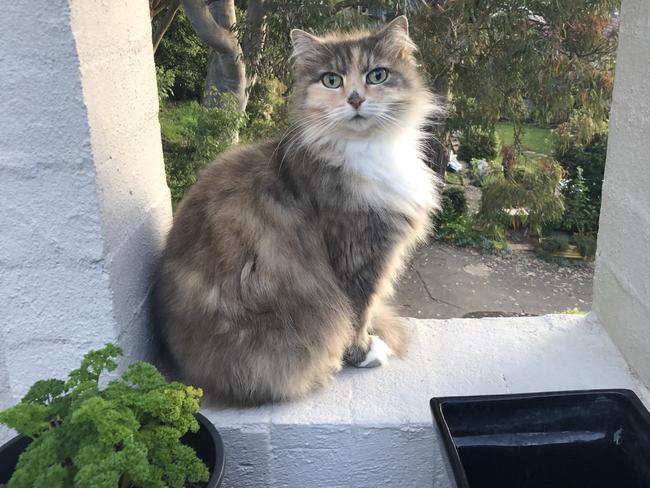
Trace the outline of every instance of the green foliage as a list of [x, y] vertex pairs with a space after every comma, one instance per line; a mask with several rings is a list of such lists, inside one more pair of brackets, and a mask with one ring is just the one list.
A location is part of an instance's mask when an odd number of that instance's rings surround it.
[[207, 108], [194, 101], [164, 106], [160, 112], [160, 120], [167, 180], [172, 196], [172, 202], [176, 205], [190, 186], [196, 181], [198, 171], [219, 154], [233, 144], [241, 127], [246, 123], [246, 114], [236, 111], [236, 100], [232, 94], [223, 94], [217, 107]]
[[472, 158], [469, 163], [469, 171], [475, 186], [483, 186], [484, 182], [488, 176], [494, 173], [503, 173], [503, 168], [501, 164], [494, 160], [487, 161], [483, 159]]
[[[613, 10], [620, 7], [620, 0], [579, 0], [558, 4], [547, 0], [483, 2], [478, 3], [474, 0], [436, 0], [431, 8], [415, 9], [410, 15], [411, 33], [420, 50], [421, 64], [436, 91], [443, 94], [454, 93], [448, 130], [457, 130], [469, 126], [491, 127], [504, 117], [512, 121], [515, 129], [513, 143], [519, 151], [521, 143], [520, 127], [529, 117], [541, 125], [565, 122], [575, 110], [589, 117], [589, 124], [597, 126], [606, 120], [611, 95], [617, 40], [617, 29], [612, 17]], [[532, 113], [528, 108], [526, 102], [533, 106]]]
[[436, 233], [436, 238], [441, 240], [448, 241], [457, 245], [462, 246], [472, 245], [480, 235], [474, 228], [475, 222], [471, 217], [466, 215], [456, 216], [449, 209], [446, 214], [443, 207], [442, 219]]
[[245, 113], [238, 112], [236, 108], [237, 102], [233, 94], [226, 93], [220, 95], [217, 106], [210, 108], [194, 104], [197, 116], [193, 142], [195, 149], [195, 160], [200, 164], [204, 164], [214, 159], [216, 155], [225, 150], [235, 142], [238, 136], [239, 129], [246, 123], [247, 117]]
[[571, 238], [571, 240], [578, 250], [583, 257], [588, 258], [592, 258], [595, 256], [597, 248], [597, 242], [595, 238], [591, 236], [584, 235], [578, 234], [574, 234]]
[[540, 242], [540, 247], [545, 251], [549, 253], [556, 253], [564, 251], [568, 249], [570, 243], [569, 236], [562, 234], [557, 234], [547, 237], [543, 238]]
[[[531, 124], [527, 124], [522, 127], [521, 143], [523, 150], [533, 152], [542, 155], [550, 156], [553, 152], [553, 147], [551, 143], [551, 130], [547, 128], [538, 126]], [[495, 125], [497, 135], [502, 145], [513, 145], [514, 141], [514, 128], [512, 123], [508, 122], [500, 122]]]
[[464, 186], [463, 175], [459, 172], [453, 172], [447, 171], [445, 175], [445, 183], [452, 185]]
[[69, 374], [67, 381], [53, 379], [36, 382], [19, 404], [0, 413], [0, 422], [31, 438], [31, 442], [19, 459], [7, 488], [56, 488], [61, 487], [98, 488], [135, 487], [148, 488], [183, 487], [209, 479], [208, 470], [192, 449], [182, 444], [179, 439], [188, 431], [196, 432], [199, 427], [194, 415], [198, 410], [202, 391], [179, 383], [168, 383], [153, 365], [141, 362], [131, 364], [121, 378], [110, 381], [102, 391], [99, 386], [100, 375], [116, 369], [121, 350], [110, 343], [102, 349], [88, 353], [83, 359], [80, 367]]
[[[165, 74], [167, 84], [171, 80], [171, 88], [168, 92], [172, 99], [179, 101], [184, 100], [201, 100], [204, 88], [207, 70], [208, 51], [206, 46], [197, 37], [184, 13], [180, 10], [163, 38], [155, 54], [155, 61], [157, 68]], [[161, 80], [159, 75], [159, 93], [161, 89], [160, 84]], [[156, 19], [156, 23], [162, 19]]]
[[560, 312], [561, 314], [578, 315], [583, 316], [588, 314], [584, 311], [578, 308], [573, 307], [575, 308], [568, 308]]
[[472, 127], [464, 131], [459, 137], [459, 147], [457, 156], [459, 160], [467, 162], [473, 159], [484, 159], [489, 160], [496, 157], [498, 144], [497, 140], [496, 131], [493, 129], [486, 130], [479, 127]]
[[175, 79], [175, 75], [174, 71], [170, 70], [166, 70], [161, 66], [156, 66], [156, 75], [158, 92], [159, 104], [162, 106], [169, 98], [173, 93], [173, 86]]
[[239, 131], [242, 143], [250, 143], [262, 139], [276, 136], [289, 128], [289, 111], [285, 94], [287, 90], [286, 86], [277, 79], [261, 80], [252, 88], [246, 111], [249, 122]]
[[463, 188], [456, 186], [448, 186], [443, 189], [441, 197], [441, 201], [443, 212], [448, 212], [457, 216], [464, 215], [467, 211], [467, 200]]
[[574, 231], [580, 234], [584, 234], [589, 231], [596, 231], [598, 226], [599, 209], [592, 202], [583, 175], [583, 171], [581, 167], [577, 167], [577, 172], [575, 178], [567, 183], [567, 187], [565, 191], [565, 209], [561, 225], [563, 229], [570, 232]]
[[[520, 161], [509, 170], [507, 175], [495, 173], [488, 178], [483, 187], [479, 217], [481, 222], [495, 236], [504, 235], [506, 226], [516, 227], [521, 224], [527, 226], [537, 235], [542, 235], [544, 228], [559, 221], [562, 216], [564, 209], [563, 195], [557, 190], [564, 175], [562, 168], [557, 162], [548, 160], [532, 161], [522, 157]], [[513, 213], [508, 209], [525, 209], [525, 212], [517, 211]]]
[[503, 240], [498, 240], [490, 239], [477, 230], [477, 225], [474, 217], [468, 215], [458, 214], [449, 207], [445, 209], [444, 205], [435, 235], [435, 239], [461, 247], [473, 247], [485, 253], [496, 254], [506, 254], [510, 252], [509, 244]]
[[608, 139], [606, 134], [596, 134], [588, 144], [582, 145], [574, 141], [569, 145], [565, 147], [557, 146], [555, 150], [555, 157], [568, 172], [568, 177], [574, 180], [577, 176], [579, 166], [583, 171], [584, 182], [588, 190], [589, 198], [592, 204], [598, 209], [600, 208], [602, 188], [604, 175], [607, 151], [607, 141]]
[[[266, 4], [266, 33], [262, 50], [261, 57], [264, 61], [260, 63], [251, 63], [249, 59], [248, 68], [260, 79], [276, 79], [288, 87], [292, 85], [292, 75], [289, 61], [292, 47], [287, 34], [294, 28], [299, 28], [319, 34], [335, 30], [351, 30], [355, 28], [376, 24], [376, 19], [367, 14], [372, 11], [378, 12], [382, 10], [392, 13], [396, 12], [397, 0], [371, 0], [364, 3], [367, 9], [360, 9], [345, 0], [326, 0], [320, 1], [298, 0], [268, 0]], [[245, 16], [241, 15], [236, 28], [240, 39], [246, 36]]]
[[565, 153], [570, 153], [577, 148], [583, 148], [591, 143], [596, 137], [605, 138], [605, 150], [606, 148], [606, 136], [608, 129], [608, 122], [606, 118], [597, 118], [587, 109], [578, 109], [571, 114], [568, 120], [560, 125], [552, 131], [552, 140], [556, 157]]
[[[248, 76], [257, 80], [250, 93], [247, 123], [240, 126], [241, 142], [251, 142], [280, 132], [287, 127], [286, 89], [292, 82], [289, 58], [291, 50], [288, 34], [292, 28], [302, 28], [318, 34], [334, 29], [352, 29], [390, 19], [408, 8], [411, 35], [419, 47], [418, 64], [434, 91], [443, 96], [454, 94], [445, 124], [446, 133], [461, 133], [460, 160], [470, 161], [474, 157], [492, 159], [496, 156], [495, 125], [505, 117], [512, 122], [511, 140], [518, 154], [522, 148], [548, 155], [546, 135], [522, 124], [531, 117], [539, 125], [560, 123], [555, 136], [563, 151], [572, 143], [585, 144], [606, 126], [613, 82], [613, 72], [617, 40], [617, 30], [611, 12], [620, 6], [620, 0], [576, 0], [558, 8], [553, 1], [532, 0], [523, 9], [521, 0], [477, 3], [473, 0], [437, 0], [418, 3], [389, 0], [372, 0], [367, 2], [286, 0], [268, 0], [266, 4], [265, 33], [260, 60], [245, 49], [243, 54]], [[193, 31], [186, 17], [180, 11], [155, 54], [162, 97], [174, 100], [199, 100], [203, 91], [208, 53]], [[170, 178], [175, 201], [194, 178], [194, 171], [202, 165], [193, 161], [194, 144], [189, 141], [181, 147], [164, 146], [168, 168], [175, 173]], [[247, 39], [246, 2], [237, 2], [237, 23], [232, 27], [241, 41]], [[581, 164], [588, 187], [590, 181], [588, 164]], [[216, 154], [221, 145], [205, 140]], [[600, 201], [591, 195], [594, 205]]]

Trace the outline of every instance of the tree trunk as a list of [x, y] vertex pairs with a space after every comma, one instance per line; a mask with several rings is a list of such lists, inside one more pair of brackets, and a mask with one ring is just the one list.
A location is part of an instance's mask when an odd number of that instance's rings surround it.
[[166, 8], [157, 12], [152, 10], [151, 11], [151, 16], [152, 18], [160, 13], [165, 12], [165, 15], [156, 29], [153, 34], [153, 52], [155, 53], [160, 45], [160, 42], [174, 20], [179, 8], [181, 8], [181, 0], [171, 0], [165, 4]]
[[230, 93], [234, 94], [237, 100], [237, 111], [243, 112], [246, 108], [248, 99], [248, 94], [246, 88], [246, 72], [244, 64], [241, 60], [241, 56], [236, 53], [223, 53], [211, 48], [210, 47], [209, 53], [203, 103], [206, 107], [212, 107], [218, 104], [220, 93]]
[[204, 94], [204, 106], [214, 106], [218, 100], [217, 92], [226, 93], [231, 93], [237, 98], [237, 107], [238, 111], [244, 111], [247, 103], [246, 86], [246, 71], [240, 46], [236, 36], [231, 28], [236, 22], [236, 17], [234, 0], [222, 0], [212, 1], [209, 5], [203, 0], [183, 0], [184, 9], [190, 23], [201, 40], [207, 44], [209, 48], [208, 71]]
[[196, 33], [209, 47], [209, 55], [203, 103], [207, 106], [215, 106], [218, 102], [218, 93], [231, 93], [237, 98], [237, 111], [245, 111], [247, 105], [249, 91], [255, 81], [255, 77], [249, 74], [245, 62], [258, 59], [264, 35], [263, 9], [264, 0], [249, 0], [247, 12], [247, 26], [244, 50], [232, 28], [237, 22], [234, 0], [212, 0], [209, 4], [204, 0], [182, 0], [185, 12]]

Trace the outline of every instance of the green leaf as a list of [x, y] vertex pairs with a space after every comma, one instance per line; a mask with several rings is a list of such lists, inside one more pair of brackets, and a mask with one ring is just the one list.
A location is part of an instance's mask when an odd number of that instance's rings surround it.
[[41, 380], [34, 383], [22, 400], [23, 403], [39, 403], [45, 405], [51, 404], [55, 400], [62, 396], [67, 390], [64, 381], [57, 379], [50, 379], [48, 380]]
[[0, 413], [0, 422], [28, 437], [35, 438], [47, 431], [50, 427], [49, 409], [44, 405], [28, 403], [20, 403]]
[[66, 384], [67, 388], [72, 388], [84, 383], [89, 382], [97, 383], [101, 373], [114, 371], [117, 367], [115, 359], [122, 355], [122, 351], [119, 347], [112, 344], [108, 344], [103, 348], [96, 351], [92, 351], [86, 354], [83, 359], [80, 368], [74, 370], [69, 374], [69, 378]]

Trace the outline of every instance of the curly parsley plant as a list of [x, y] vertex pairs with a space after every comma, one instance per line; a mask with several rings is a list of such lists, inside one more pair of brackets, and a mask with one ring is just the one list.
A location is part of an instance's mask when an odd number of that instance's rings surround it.
[[114, 371], [117, 366], [115, 359], [121, 355], [120, 348], [109, 344], [102, 349], [86, 354], [79, 368], [71, 372], [67, 380], [50, 379], [36, 382], [19, 404], [0, 413], [0, 421], [33, 440], [21, 456], [7, 488], [53, 488], [64, 487], [87, 488], [171, 488], [191, 486], [208, 480], [208, 470], [192, 449], [179, 441], [187, 431], [195, 432], [200, 428], [193, 414], [198, 411], [202, 390], [174, 382], [169, 384], [152, 364], [141, 362], [132, 364], [119, 379], [111, 380], [103, 390], [98, 384], [101, 373]]

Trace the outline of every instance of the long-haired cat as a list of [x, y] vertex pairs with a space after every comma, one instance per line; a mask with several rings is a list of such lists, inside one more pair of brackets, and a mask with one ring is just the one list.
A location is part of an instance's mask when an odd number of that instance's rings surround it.
[[386, 303], [410, 250], [428, 233], [432, 212], [438, 205], [435, 176], [421, 160], [422, 125], [436, 108], [417, 71], [406, 18], [400, 16], [381, 30], [316, 37], [298, 29], [291, 32], [295, 81], [293, 92], [293, 127], [280, 139], [230, 150], [205, 169], [178, 208], [162, 260], [153, 303], [158, 331], [168, 352], [185, 380], [203, 387], [212, 398], [247, 405], [297, 398], [326, 381], [346, 363], [363, 368], [384, 364], [389, 354], [405, 352], [405, 328]]

